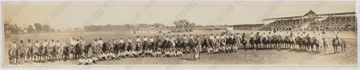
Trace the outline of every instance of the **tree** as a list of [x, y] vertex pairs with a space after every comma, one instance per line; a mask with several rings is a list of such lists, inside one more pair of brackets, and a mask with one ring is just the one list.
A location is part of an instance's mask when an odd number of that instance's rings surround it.
[[35, 23], [34, 25], [36, 33], [37, 32], [42, 32], [43, 30], [42, 25], [39, 23]]
[[43, 32], [49, 32], [53, 31], [49, 25], [43, 25], [41, 28]]
[[192, 31], [192, 27], [193, 27], [197, 24], [193, 23], [192, 23], [187, 20], [183, 19], [184, 20], [179, 20], [174, 22], [176, 29], [176, 31]]
[[7, 33], [16, 33], [14, 34], [19, 33], [20, 33], [22, 29], [15, 24], [11, 24], [5, 23], [4, 26], [4, 31]]
[[29, 25], [27, 28], [27, 32], [31, 33], [32, 31], [33, 33], [34, 29], [32, 25]]

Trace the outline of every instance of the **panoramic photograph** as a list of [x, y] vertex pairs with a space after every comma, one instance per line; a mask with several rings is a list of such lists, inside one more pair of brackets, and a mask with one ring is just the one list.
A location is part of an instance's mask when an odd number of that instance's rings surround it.
[[39, 1], [8, 1], [2, 2], [3, 32], [2, 63], [4, 67], [32, 67], [95, 66], [201, 66], [264, 66], [287, 67], [357, 67], [357, 22], [355, 4], [355, 0], [339, 1], [329, 1], [325, 0], [313, 1], [287, 1], [283, 0], [271, 1], [249, 1], [245, 0], [223, 1], [159, 1], [155, 0], [151, 1], [110, 1], [57, 1], [53, 2], [47, 1], [43, 2]]

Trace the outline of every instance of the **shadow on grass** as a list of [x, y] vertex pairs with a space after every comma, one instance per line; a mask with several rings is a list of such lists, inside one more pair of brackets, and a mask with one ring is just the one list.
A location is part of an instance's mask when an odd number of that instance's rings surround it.
[[333, 55], [339, 52], [332, 52], [330, 53], [326, 53], [322, 55]]

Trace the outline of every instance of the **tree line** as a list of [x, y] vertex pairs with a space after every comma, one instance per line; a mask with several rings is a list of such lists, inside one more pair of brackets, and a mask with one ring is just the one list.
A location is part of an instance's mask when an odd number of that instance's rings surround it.
[[176, 26], [168, 26], [161, 23], [145, 24], [131, 24], [117, 25], [113, 25], [109, 24], [105, 25], [92, 25], [84, 26], [84, 30], [87, 31], [123, 31], [140, 30], [170, 30], [178, 32], [191, 31], [192, 31], [193, 28], [196, 24], [187, 20], [183, 19], [183, 20], [174, 21], [173, 24]]
[[[96, 31], [123, 31], [144, 30], [144, 31], [147, 30], [169, 30], [179, 32], [192, 31], [196, 25], [196, 24], [187, 20], [183, 19], [182, 20], [178, 20], [173, 22], [173, 24], [176, 26], [171, 26], [165, 25], [162, 23], [144, 24], [132, 24], [114, 25], [109, 24], [105, 25], [87, 25], [80, 29], [78, 28], [75, 30], [81, 30], [93, 32]], [[25, 27], [21, 27], [16, 24], [12, 24], [6, 23], [4, 24], [5, 32], [8, 33], [16, 34], [21, 33], [36, 33], [51, 32], [55, 32], [60, 31], [53, 28], [46, 24], [35, 23], [31, 25], [29, 25]]]
[[29, 25], [25, 27], [21, 27], [16, 24], [12, 24], [6, 23], [4, 25], [4, 29], [5, 33], [10, 33], [14, 34], [23, 33], [34, 33], [49, 32], [55, 32], [56, 30], [48, 25], [45, 24], [35, 23], [33, 25]]
[[109, 24], [105, 25], [92, 25], [84, 26], [84, 30], [87, 31], [93, 32], [96, 31], [124, 31], [139, 30], [159, 30], [171, 28], [169, 26], [165, 26], [164, 24], [159, 23], [155, 23], [153, 24], [131, 24], [117, 25], [113, 25]]

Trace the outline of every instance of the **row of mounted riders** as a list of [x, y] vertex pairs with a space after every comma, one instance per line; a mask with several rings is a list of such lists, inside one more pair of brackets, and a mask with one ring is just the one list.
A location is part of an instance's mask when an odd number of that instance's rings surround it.
[[[274, 33], [269, 32], [269, 34], [265, 36], [265, 32], [262, 36], [258, 31], [256, 34], [251, 33], [250, 36], [244, 33], [240, 34], [225, 34], [227, 33], [219, 34], [204, 35], [202, 36], [198, 35], [194, 36], [190, 34], [191, 35], [173, 35], [172, 37], [164, 35], [165, 36], [148, 37], [144, 36], [144, 37], [137, 36], [135, 42], [130, 38], [127, 39], [127, 41], [121, 38], [117, 40], [115, 39], [105, 42], [100, 38], [86, 44], [84, 39], [80, 37], [79, 39], [72, 38], [69, 42], [61, 41], [57, 41], [51, 40], [49, 43], [46, 39], [41, 43], [37, 40], [33, 45], [29, 38], [27, 43], [24, 43], [21, 39], [20, 43], [12, 42], [11, 47], [9, 51], [10, 63], [16, 64], [20, 64], [26, 62], [41, 62], [54, 61], [74, 59], [79, 59], [79, 62], [83, 63], [87, 63], [94, 62], [100, 60], [117, 59], [127, 57], [173, 57], [180, 56], [187, 53], [191, 53], [200, 54], [201, 52], [214, 53], [226, 53], [235, 52], [240, 49], [261, 49], [263, 48], [272, 49], [289, 48], [301, 50], [311, 50], [316, 49], [318, 52], [320, 47], [326, 49], [328, 43], [324, 37], [321, 38], [317, 37], [310, 37], [308, 33], [307, 36], [301, 36], [306, 34], [301, 34], [296, 37], [291, 33], [287, 35], [282, 35]], [[342, 51], [345, 51], [346, 46], [345, 41], [337, 37], [332, 40], [334, 49], [335, 53], [338, 47], [342, 48]]]

